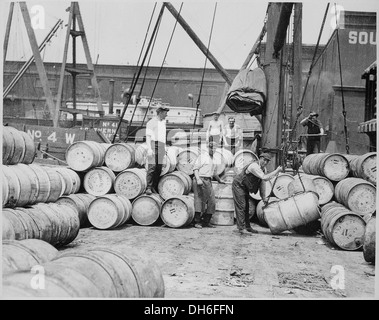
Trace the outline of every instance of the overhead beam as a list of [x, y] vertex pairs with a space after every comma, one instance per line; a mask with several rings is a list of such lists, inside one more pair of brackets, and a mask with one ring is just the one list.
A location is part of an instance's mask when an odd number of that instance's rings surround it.
[[173, 6], [170, 2], [164, 2], [164, 5], [175, 18], [199, 48], [205, 55], [228, 84], [231, 85], [233, 80], [231, 76], [228, 73], [221, 65], [208, 49], [197, 36], [188, 24], [179, 13]]

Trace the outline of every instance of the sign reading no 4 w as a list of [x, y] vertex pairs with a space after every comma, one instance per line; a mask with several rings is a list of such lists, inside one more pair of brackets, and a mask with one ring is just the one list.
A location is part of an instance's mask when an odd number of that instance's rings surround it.
[[34, 140], [34, 142], [43, 144], [43, 145], [47, 144], [51, 146], [57, 145], [62, 146], [67, 146], [71, 145], [74, 141], [81, 141], [85, 140], [85, 130], [59, 128], [39, 126], [26, 126], [25, 130]]

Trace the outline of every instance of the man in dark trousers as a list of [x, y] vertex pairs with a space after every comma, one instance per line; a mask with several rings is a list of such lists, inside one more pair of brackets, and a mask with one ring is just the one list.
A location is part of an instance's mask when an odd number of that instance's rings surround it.
[[170, 108], [159, 106], [156, 111], [156, 116], [147, 122], [146, 127], [146, 141], [148, 149], [147, 150], [148, 169], [147, 172], [147, 183], [146, 194], [149, 195], [153, 192], [157, 193], [159, 181], [163, 163], [164, 156], [166, 151], [166, 121], [165, 119]]
[[244, 167], [242, 171], [233, 178], [232, 188], [235, 210], [236, 216], [237, 228], [241, 235], [246, 234], [259, 233], [250, 226], [249, 203], [249, 193], [256, 193], [259, 189], [262, 199], [266, 198], [265, 189], [261, 184], [262, 180], [267, 181], [271, 179], [281, 171], [283, 167], [279, 166], [274, 171], [268, 174], [266, 172], [266, 167], [271, 158], [271, 156], [267, 153], [262, 153], [259, 157], [259, 161], [254, 161]]
[[215, 227], [209, 223], [215, 211], [215, 196], [212, 184], [212, 178], [215, 178], [219, 183], [224, 184], [216, 172], [216, 165], [213, 156], [218, 144], [211, 140], [208, 144], [208, 152], [202, 151], [195, 161], [193, 169], [194, 173], [193, 181], [193, 185], [195, 208], [195, 216], [192, 225], [197, 228], [207, 227], [210, 228]]
[[307, 134], [308, 134], [307, 139], [307, 155], [320, 152], [320, 145], [321, 135], [325, 134], [324, 133], [324, 130], [320, 121], [317, 119], [318, 115], [317, 113], [312, 111], [308, 116], [302, 120], [301, 120], [300, 124], [301, 124], [308, 127]]

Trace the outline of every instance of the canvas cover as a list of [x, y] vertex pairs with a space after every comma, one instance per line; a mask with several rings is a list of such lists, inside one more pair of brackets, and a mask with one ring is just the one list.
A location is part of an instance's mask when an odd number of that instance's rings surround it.
[[256, 68], [252, 70], [248, 69], [244, 69], [239, 72], [235, 78], [227, 94], [226, 103], [232, 110], [238, 113], [250, 113], [251, 116], [262, 114], [264, 106], [265, 106], [267, 90], [266, 76], [261, 68]]

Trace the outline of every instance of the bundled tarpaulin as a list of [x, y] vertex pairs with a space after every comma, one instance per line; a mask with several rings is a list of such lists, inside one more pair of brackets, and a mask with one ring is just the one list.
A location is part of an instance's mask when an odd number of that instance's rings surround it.
[[248, 69], [244, 69], [239, 72], [235, 78], [227, 94], [226, 103], [232, 110], [238, 113], [250, 113], [251, 116], [262, 114], [266, 99], [267, 91], [266, 76], [261, 68], [256, 68], [252, 70]]

